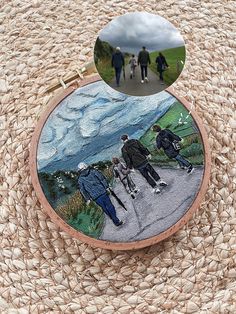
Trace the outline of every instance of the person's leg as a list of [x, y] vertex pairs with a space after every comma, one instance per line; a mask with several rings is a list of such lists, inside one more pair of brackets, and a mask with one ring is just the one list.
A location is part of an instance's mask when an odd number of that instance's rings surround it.
[[147, 172], [149, 172], [146, 165], [145, 167], [144, 167], [137, 170], [139, 170], [139, 171], [151, 186], [153, 188], [157, 187], [156, 186], [156, 183], [150, 175], [149, 177], [149, 173]]
[[190, 167], [191, 165], [192, 164], [181, 155], [179, 154], [175, 157], [176, 161], [178, 161], [180, 165], [182, 165], [186, 167]]
[[144, 67], [145, 66], [141, 65], [141, 74], [142, 82], [144, 79]]
[[145, 76], [147, 79], [147, 67], [148, 69], [147, 64], [146, 66], [144, 66], [145, 72]]
[[159, 181], [160, 179], [160, 177], [153, 167], [152, 168], [151, 164], [148, 163], [146, 167], [147, 169], [147, 170], [154, 179], [155, 181]]
[[118, 75], [117, 81], [117, 85], [121, 84], [120, 83], [120, 79], [122, 68], [123, 67], [119, 68], [118, 69], [118, 73], [117, 77]]
[[136, 186], [134, 182], [130, 176], [131, 175], [127, 175], [127, 181], [130, 191], [134, 191], [136, 188]]
[[163, 83], [163, 72], [161, 68], [159, 74], [160, 72], [160, 79]]
[[100, 206], [113, 222], [116, 226], [117, 225], [121, 222], [120, 221], [116, 215], [116, 211], [114, 206], [111, 201], [108, 195], [106, 194], [105, 194], [96, 199], [96, 203]]
[[121, 181], [127, 193], [130, 194], [131, 192], [131, 190], [128, 183], [127, 177], [126, 177]]

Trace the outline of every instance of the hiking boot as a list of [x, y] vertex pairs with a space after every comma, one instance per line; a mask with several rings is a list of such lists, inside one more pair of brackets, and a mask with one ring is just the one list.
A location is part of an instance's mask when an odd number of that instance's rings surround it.
[[123, 221], [120, 220], [118, 224], [116, 224], [117, 227], [123, 225]]
[[161, 186], [165, 187], [166, 186], [168, 185], [165, 181], [161, 180], [160, 179], [157, 183]]
[[187, 173], [190, 174], [194, 171], [194, 169], [192, 165], [190, 165], [187, 170]]
[[156, 187], [152, 189], [152, 192], [157, 194], [161, 192], [159, 188], [157, 187]]
[[146, 76], [145, 78], [145, 82], [149, 82], [148, 78]]
[[144, 83], [144, 80], [141, 80], [141, 83]]

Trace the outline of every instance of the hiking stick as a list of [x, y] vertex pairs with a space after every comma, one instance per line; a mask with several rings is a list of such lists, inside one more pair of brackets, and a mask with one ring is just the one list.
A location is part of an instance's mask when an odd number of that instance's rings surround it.
[[123, 203], [120, 199], [115, 193], [112, 189], [109, 188], [109, 190], [112, 196], [116, 199], [120, 206], [122, 206], [127, 212], [127, 210]]

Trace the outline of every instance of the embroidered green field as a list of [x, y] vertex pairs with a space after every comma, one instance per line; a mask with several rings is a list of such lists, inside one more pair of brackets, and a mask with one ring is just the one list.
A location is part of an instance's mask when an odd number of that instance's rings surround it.
[[[183, 156], [189, 159], [189, 161], [196, 165], [203, 165], [203, 149], [200, 136], [197, 128], [192, 118], [189, 114], [188, 110], [183, 107], [178, 101], [160, 118], [154, 123], [159, 125], [163, 128], [167, 128], [182, 138], [183, 138], [181, 153]], [[157, 150], [155, 144], [156, 133], [152, 132], [151, 127], [140, 139], [143, 145], [147, 147], [150, 151], [152, 155], [152, 161], [162, 165], [176, 165], [176, 162], [168, 158], [165, 154], [163, 150]]]

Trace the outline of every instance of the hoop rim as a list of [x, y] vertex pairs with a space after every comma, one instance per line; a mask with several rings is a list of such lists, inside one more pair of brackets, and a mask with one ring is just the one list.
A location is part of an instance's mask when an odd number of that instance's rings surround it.
[[[75, 229], [68, 225], [56, 212], [51, 206], [46, 198], [41, 186], [38, 175], [37, 162], [37, 154], [38, 144], [42, 130], [47, 120], [52, 112], [60, 103], [64, 99], [72, 93], [78, 88], [101, 80], [100, 75], [93, 75], [93, 76], [85, 78], [79, 84], [72, 84], [66, 89], [57, 94], [49, 103], [48, 106], [41, 116], [36, 126], [31, 140], [30, 147], [29, 164], [33, 187], [42, 206], [55, 224], [59, 226], [62, 230], [66, 232], [71, 236], [94, 247], [112, 250], [133, 250], [142, 248], [153, 245], [171, 236], [186, 224], [197, 210], [201, 203], [207, 190], [210, 177], [211, 163], [210, 151], [208, 137], [203, 124], [196, 112], [191, 111], [191, 115], [195, 122], [199, 130], [204, 148], [204, 171], [201, 185], [190, 208], [188, 210], [175, 224], [159, 234], [146, 239], [130, 242], [113, 242], [105, 240], [101, 240], [90, 237]], [[186, 108], [190, 111], [190, 105], [186, 99], [176, 94], [173, 88], [169, 87], [165, 90], [173, 96]]]

